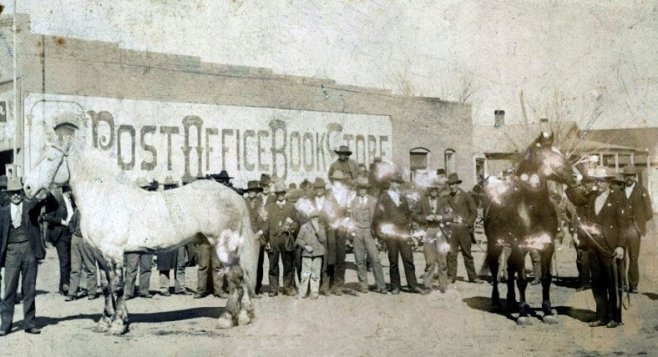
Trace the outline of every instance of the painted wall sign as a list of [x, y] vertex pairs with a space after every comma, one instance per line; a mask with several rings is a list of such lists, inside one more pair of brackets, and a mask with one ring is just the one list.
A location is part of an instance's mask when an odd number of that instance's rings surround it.
[[387, 116], [250, 107], [94, 97], [41, 94], [30, 93], [26, 97], [24, 103], [26, 126], [25, 147], [31, 148], [25, 162], [28, 168], [38, 157], [43, 141], [44, 124], [54, 126], [53, 119], [60, 113], [68, 111], [79, 113], [86, 117], [87, 138], [90, 144], [108, 153], [121, 169], [133, 177], [144, 176], [150, 179], [162, 180], [168, 175], [183, 179], [218, 172], [223, 169], [242, 181], [259, 178], [262, 173], [268, 173], [297, 182], [305, 178], [324, 177], [329, 166], [337, 157], [332, 150], [342, 144], [348, 145], [353, 152], [352, 158], [361, 163], [370, 163], [375, 156], [391, 159], [392, 120]]

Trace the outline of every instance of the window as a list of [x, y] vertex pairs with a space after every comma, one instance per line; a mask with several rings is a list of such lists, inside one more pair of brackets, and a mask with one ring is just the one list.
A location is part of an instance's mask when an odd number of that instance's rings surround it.
[[455, 154], [456, 152], [453, 148], [449, 148], [444, 151], [444, 166], [446, 170], [446, 174], [448, 174], [456, 172]]

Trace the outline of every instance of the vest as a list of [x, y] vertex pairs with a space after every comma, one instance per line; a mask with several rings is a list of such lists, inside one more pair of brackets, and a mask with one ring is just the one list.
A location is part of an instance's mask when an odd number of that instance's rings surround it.
[[21, 224], [18, 228], [14, 228], [13, 225], [10, 225], [8, 233], [8, 243], [20, 243], [28, 241], [28, 236], [25, 228], [23, 224]]
[[367, 203], [363, 204], [361, 201], [361, 197], [355, 197], [356, 203], [352, 208], [352, 217], [355, 225], [360, 228], [370, 228], [371, 224], [371, 216], [370, 205]]

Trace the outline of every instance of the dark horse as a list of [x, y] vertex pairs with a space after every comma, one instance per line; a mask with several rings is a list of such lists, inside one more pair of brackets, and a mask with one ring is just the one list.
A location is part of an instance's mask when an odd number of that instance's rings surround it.
[[[543, 133], [528, 146], [516, 166], [515, 173], [504, 178], [490, 177], [484, 182], [484, 227], [487, 238], [487, 263], [490, 268], [493, 280], [492, 307], [495, 311], [501, 308], [500, 296], [498, 286], [499, 257], [504, 247], [512, 248], [508, 261], [507, 298], [507, 306], [510, 312], [518, 306], [520, 314], [517, 323], [522, 324], [530, 323], [528, 317], [529, 308], [526, 302], [525, 291], [528, 283], [525, 274], [525, 254], [530, 249], [537, 249], [541, 257], [541, 273], [543, 321], [547, 323], [557, 323], [557, 319], [553, 315], [550, 300], [551, 266], [554, 250], [554, 241], [558, 228], [558, 220], [555, 208], [549, 199], [548, 180], [570, 185], [575, 185], [577, 172], [560, 151], [553, 147], [553, 134]], [[514, 278], [516, 273], [520, 300], [517, 306], [514, 287]]]

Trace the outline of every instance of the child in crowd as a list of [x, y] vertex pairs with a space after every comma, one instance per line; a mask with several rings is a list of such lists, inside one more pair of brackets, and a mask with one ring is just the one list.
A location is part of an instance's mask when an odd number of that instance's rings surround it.
[[296, 244], [302, 248], [302, 262], [301, 279], [298, 298], [300, 299], [305, 297], [309, 288], [309, 279], [310, 281], [310, 297], [316, 300], [319, 296], [319, 288], [323, 257], [325, 253], [324, 243], [326, 242], [326, 233], [324, 227], [320, 224], [318, 211], [314, 210], [309, 213], [309, 221], [302, 226], [297, 237]]

